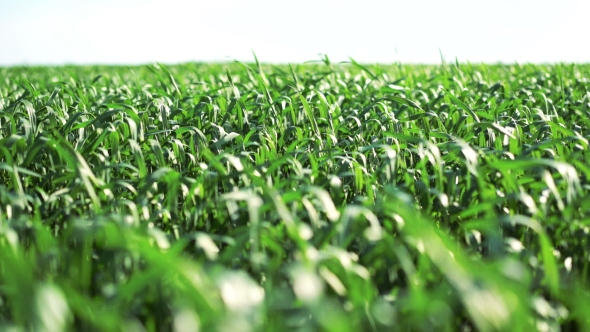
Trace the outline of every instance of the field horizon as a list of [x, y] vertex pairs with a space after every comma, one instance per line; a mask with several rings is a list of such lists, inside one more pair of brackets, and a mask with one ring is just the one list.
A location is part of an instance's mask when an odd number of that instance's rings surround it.
[[318, 64], [325, 64], [326, 56], [331, 65], [340, 66], [353, 65], [353, 62], [366, 66], [388, 67], [389, 66], [416, 66], [421, 67], [447, 65], [499, 66], [527, 66], [525, 65], [540, 66], [575, 65], [582, 66], [590, 65], [590, 62], [564, 61], [491, 61], [475, 61], [452, 59], [448, 59], [444, 56], [444, 60], [436, 62], [426, 62], [394, 61], [388, 62], [356, 61], [356, 59], [349, 57], [347, 60], [335, 61], [323, 54], [319, 54], [319, 58], [299, 62], [281, 61], [257, 61], [254, 53], [254, 60], [243, 61], [230, 58], [223, 60], [202, 60], [174, 62], [158, 61], [132, 62], [65, 62], [57, 64], [53, 63], [25, 63], [5, 65], [0, 64], [0, 68], [46, 68], [79, 67], [141, 67], [161, 64], [168, 67], [173, 67], [197, 65], [231, 65], [239, 63], [249, 66], [302, 66]]

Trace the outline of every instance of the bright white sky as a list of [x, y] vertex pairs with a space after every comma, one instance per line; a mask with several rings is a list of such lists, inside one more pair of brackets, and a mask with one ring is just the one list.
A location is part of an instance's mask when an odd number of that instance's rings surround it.
[[130, 64], [155, 62], [172, 63], [191, 61], [253, 61], [251, 50], [255, 51], [260, 61], [277, 63], [319, 60], [318, 53], [326, 54], [334, 61], [344, 61], [349, 56], [360, 62], [368, 63], [381, 62], [440, 63], [439, 48], [447, 60], [478, 62], [590, 62], [590, 0], [498, 0], [492, 1], [470, 0], [414, 0], [396, 1], [365, 0], [361, 1], [337, 0], [208, 0], [95, 0], [0, 0], [0, 65], [31, 64], [96, 64]]

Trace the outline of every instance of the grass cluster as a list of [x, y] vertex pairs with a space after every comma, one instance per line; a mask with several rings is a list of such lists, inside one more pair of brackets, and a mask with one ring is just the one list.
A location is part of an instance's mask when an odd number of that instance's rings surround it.
[[325, 57], [323, 63], [292, 66], [265, 66], [258, 64], [190, 64], [174, 66], [0, 68], [0, 330], [165, 331], [275, 331], [502, 330], [521, 331], [590, 330], [590, 247], [590, 169], [588, 147], [590, 120], [590, 65], [490, 65], [444, 64], [433, 66], [334, 64]]

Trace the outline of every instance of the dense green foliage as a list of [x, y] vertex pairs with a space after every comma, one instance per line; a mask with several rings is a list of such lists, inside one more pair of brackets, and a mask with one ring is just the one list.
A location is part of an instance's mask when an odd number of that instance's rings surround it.
[[589, 186], [590, 65], [521, 66], [450, 64], [434, 66], [365, 66], [355, 63], [334, 65], [324, 58], [324, 63], [295, 66], [270, 66], [234, 64], [122, 67], [0, 68], [0, 329], [111, 331], [160, 330], [194, 331], [323, 330], [336, 331], [435, 330], [529, 330], [590, 329], [589, 260], [590, 205]]

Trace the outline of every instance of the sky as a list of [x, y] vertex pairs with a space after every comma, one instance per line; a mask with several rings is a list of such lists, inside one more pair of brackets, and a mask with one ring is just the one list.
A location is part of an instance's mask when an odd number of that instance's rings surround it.
[[350, 57], [361, 63], [441, 63], [441, 53], [447, 61], [498, 63], [590, 62], [590, 22], [590, 0], [500, 0], [492, 1], [470, 0], [421, 0], [391, 1], [369, 0], [358, 1], [340, 0], [211, 0], [207, 1], [193, 0], [0, 0], [0, 65], [89, 64], [112, 64], [177, 63], [193, 61], [253, 61], [253, 51], [261, 62], [276, 63], [297, 63], [320, 59], [319, 54], [326, 54], [333, 62], [346, 61]]

